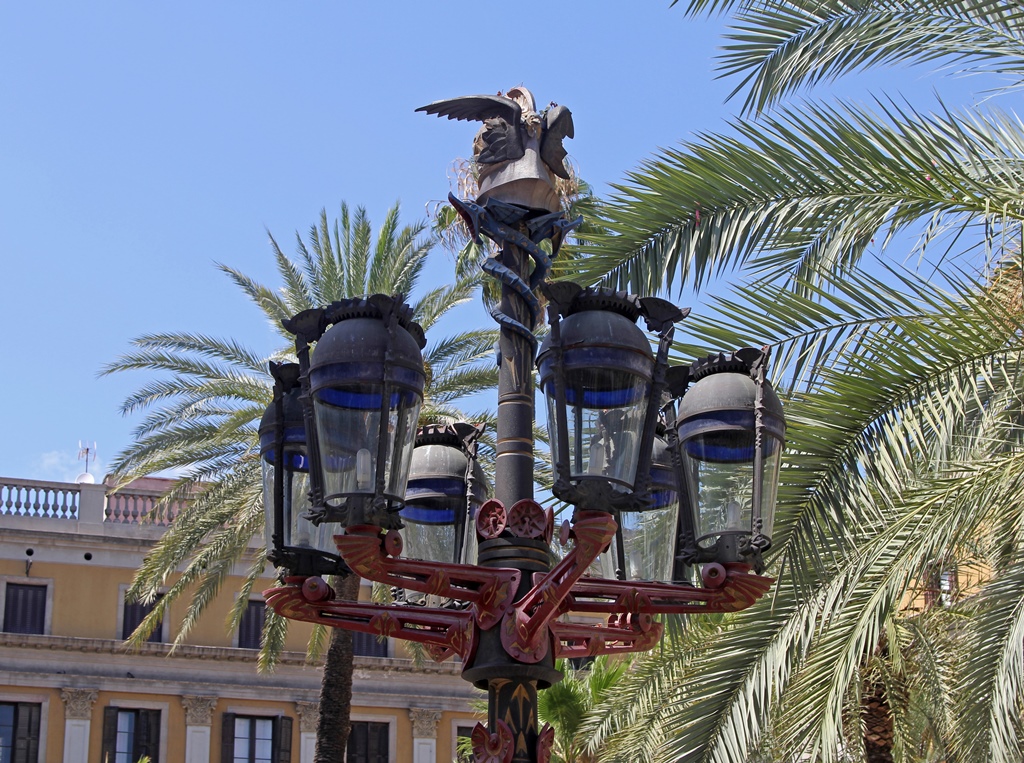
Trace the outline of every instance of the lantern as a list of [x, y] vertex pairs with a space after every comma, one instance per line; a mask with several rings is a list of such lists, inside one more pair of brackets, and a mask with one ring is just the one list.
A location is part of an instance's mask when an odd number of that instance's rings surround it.
[[615, 539], [608, 551], [600, 555], [590, 570], [590, 574], [599, 577], [649, 581], [672, 581], [678, 579], [676, 555], [679, 515], [679, 495], [676, 472], [672, 464], [664, 428], [660, 423], [654, 440], [648, 490], [648, 502], [638, 506], [638, 510], [621, 510], [617, 516], [618, 528]]
[[464, 422], [451, 425], [434, 424], [422, 427], [418, 431], [413, 452], [405, 506], [399, 513], [405, 526], [402, 532], [405, 557], [435, 561], [473, 564], [476, 560], [476, 534], [471, 530], [476, 511], [487, 498], [488, 487], [485, 475], [476, 458], [476, 444], [482, 430]]
[[766, 377], [768, 354], [749, 347], [729, 355], [722, 354], [697, 361], [690, 368], [686, 388], [677, 411], [675, 427], [683, 478], [692, 509], [684, 534], [683, 559], [688, 562], [746, 562], [761, 570], [761, 554], [770, 547], [781, 454], [784, 445], [785, 421], [780, 400]]
[[[540, 348], [538, 358], [541, 386], [548, 403], [548, 425], [556, 477], [553, 494], [584, 509], [611, 510], [633, 505], [638, 501], [637, 476], [646, 485], [658, 407], [651, 402], [660, 400], [664, 365], [673, 322], [685, 314], [664, 300], [644, 299], [606, 290], [586, 289], [564, 281], [545, 288], [550, 304], [551, 332]], [[657, 360], [646, 335], [635, 323], [642, 316], [662, 335]]]
[[[308, 395], [312, 401], [317, 459], [311, 466], [314, 471], [317, 521], [339, 522], [346, 526], [372, 524], [390, 528], [398, 525], [395, 515], [402, 506], [425, 380], [421, 351], [425, 344], [422, 328], [411, 320], [411, 308], [394, 298], [375, 294], [367, 299], [343, 300], [312, 316], [301, 314], [286, 325], [297, 330], [300, 364], [304, 357], [302, 344], [312, 337], [317, 343], [308, 362]], [[330, 325], [320, 336], [309, 336], [309, 326]]]
[[270, 369], [275, 381], [274, 401], [267, 408], [261, 420], [259, 431], [268, 558], [277, 565], [287, 568], [293, 574], [342, 574], [348, 571], [339, 556], [326, 526], [315, 527], [305, 515], [310, 509], [309, 461], [303, 415], [300, 402], [299, 367], [295, 363], [271, 364]]

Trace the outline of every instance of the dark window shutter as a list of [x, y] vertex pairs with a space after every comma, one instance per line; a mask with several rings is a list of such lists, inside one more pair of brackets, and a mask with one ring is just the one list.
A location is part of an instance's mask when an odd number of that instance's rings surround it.
[[240, 620], [238, 634], [238, 648], [258, 649], [260, 647], [261, 637], [265, 616], [266, 606], [264, 602], [257, 600], [252, 600], [247, 603], [247, 607]]
[[367, 757], [367, 747], [368, 723], [355, 721], [351, 723], [351, 727], [346, 749], [346, 763], [366, 763]]
[[[128, 639], [149, 613], [153, 611], [155, 604], [145, 604], [137, 602], [124, 602], [121, 639]], [[162, 643], [162, 619], [154, 629], [147, 641], [153, 643]], [[157, 596], [157, 601], [162, 598], [162, 594]]]
[[368, 763], [388, 763], [389, 743], [389, 726], [385, 723], [370, 723], [369, 726]]
[[362, 722], [357, 721], [351, 723], [351, 729], [346, 752], [346, 763], [388, 763], [389, 757], [389, 734], [390, 728], [388, 723]]
[[159, 750], [160, 710], [137, 710], [136, 717], [135, 736], [133, 742], [133, 756], [137, 759], [144, 755], [149, 756], [151, 763], [158, 763]]
[[387, 657], [388, 645], [387, 639], [380, 639], [377, 635], [373, 634], [358, 632], [353, 632], [353, 654], [358, 656], [381, 657]]
[[117, 730], [118, 708], [114, 707], [104, 707], [102, 735], [102, 746], [101, 759], [106, 760], [113, 760], [115, 756], [115, 750]]
[[41, 706], [37, 704], [19, 703], [16, 710], [16, 715], [14, 741], [14, 752], [13, 759], [14, 763], [38, 763], [38, 755]]
[[6, 587], [3, 631], [13, 633], [32, 634], [43, 635], [45, 626], [45, 614], [47, 585], [36, 585], [8, 583]]
[[292, 730], [293, 718], [286, 716], [278, 716], [274, 721], [274, 739], [276, 747], [276, 763], [291, 763]]
[[222, 717], [221, 761], [221, 763], [233, 763], [234, 751], [235, 714], [225, 712]]

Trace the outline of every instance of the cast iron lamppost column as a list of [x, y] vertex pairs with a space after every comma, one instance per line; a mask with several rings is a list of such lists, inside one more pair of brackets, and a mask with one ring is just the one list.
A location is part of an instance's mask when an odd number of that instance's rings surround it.
[[[538, 115], [530, 91], [518, 87], [504, 96], [477, 96], [437, 102], [420, 110], [453, 118], [484, 121], [474, 145], [480, 192], [474, 202], [449, 197], [476, 239], [482, 233], [499, 246], [482, 268], [501, 282], [502, 300], [493, 315], [500, 325], [496, 486], [490, 501], [476, 459], [477, 429], [464, 423], [416, 427], [425, 378], [422, 362], [423, 333], [400, 296], [371, 295], [305, 311], [284, 323], [296, 338], [297, 364], [272, 365], [276, 395], [260, 426], [270, 558], [285, 571], [283, 585], [265, 592], [268, 605], [285, 617], [423, 643], [435, 660], [461, 656], [464, 678], [488, 691], [488, 724], [478, 724], [472, 735], [476, 763], [548, 763], [554, 730], [537, 724], [537, 692], [560, 679], [554, 659], [646, 651], [661, 638], [660, 614], [735, 611], [749, 606], [770, 587], [760, 555], [768, 548], [784, 423], [779, 402], [766, 379], [767, 352], [748, 349], [669, 369], [668, 356], [675, 324], [688, 313], [665, 301], [546, 281], [550, 261], [573, 226], [560, 212], [554, 177], [566, 177], [562, 139], [574, 135], [569, 109], [553, 105]], [[554, 518], [533, 497], [534, 358], [548, 407], [556, 497], [575, 507], [558, 536], [567, 553], [551, 567]], [[353, 573], [400, 591], [393, 605], [338, 601], [320, 575]], [[547, 298], [550, 332], [539, 349], [535, 331], [543, 313], [538, 293]], [[702, 585], [686, 583], [688, 565], [700, 565]], [[583, 577], [599, 559], [607, 577]], [[592, 616], [583, 622], [565, 619], [572, 612]]]

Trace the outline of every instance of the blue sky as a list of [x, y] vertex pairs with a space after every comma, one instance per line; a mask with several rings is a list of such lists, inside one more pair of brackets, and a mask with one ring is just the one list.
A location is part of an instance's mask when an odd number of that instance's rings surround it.
[[[140, 373], [98, 378], [100, 368], [126, 350], [131, 337], [153, 331], [189, 331], [234, 338], [267, 353], [277, 344], [259, 314], [213, 265], [222, 261], [268, 283], [275, 283], [267, 230], [290, 252], [296, 229], [305, 233], [324, 207], [333, 214], [342, 200], [366, 207], [375, 222], [398, 200], [408, 221], [423, 217], [429, 203], [446, 197], [451, 160], [468, 154], [476, 127], [414, 113], [415, 108], [434, 100], [527, 85], [543, 105], [552, 99], [573, 109], [577, 137], [566, 144], [582, 175], [601, 192], [657, 149], [717, 127], [739, 107], [724, 101], [733, 83], [716, 80], [712, 66], [719, 24], [688, 20], [665, 0], [562, 2], [328, 3], [182, 2], [6, 3], [0, 9], [0, 349], [8, 362], [2, 386], [8, 401], [0, 430], [0, 476], [69, 481], [84, 468], [77, 458], [79, 440], [99, 443], [97, 475], [129, 441], [137, 419], [119, 416], [119, 401], [146, 380]], [[439, 251], [432, 277], [448, 281], [450, 265]]]

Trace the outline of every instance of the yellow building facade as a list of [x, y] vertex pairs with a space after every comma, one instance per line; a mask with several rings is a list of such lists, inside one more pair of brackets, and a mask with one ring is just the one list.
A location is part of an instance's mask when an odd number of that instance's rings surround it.
[[[257, 643], [264, 609], [259, 596], [252, 596], [238, 633], [229, 634], [225, 624], [245, 567], [244, 560], [182, 646], [169, 648], [188, 602], [176, 601], [153, 639], [134, 652], [124, 649], [123, 638], [146, 612], [144, 607], [124, 602], [124, 593], [143, 558], [163, 531], [149, 514], [165, 483], [146, 479], [114, 494], [105, 485], [56, 483], [0, 478], [0, 753], [3, 763], [134, 763], [143, 754], [156, 763], [310, 763], [312, 759], [322, 670], [304, 660], [308, 626], [291, 623], [285, 654], [274, 672], [260, 675], [256, 668]], [[357, 635], [349, 763], [448, 763], [456, 759], [457, 738], [478, 722], [469, 704], [478, 694], [461, 677], [458, 663], [415, 665], [396, 643]]]

